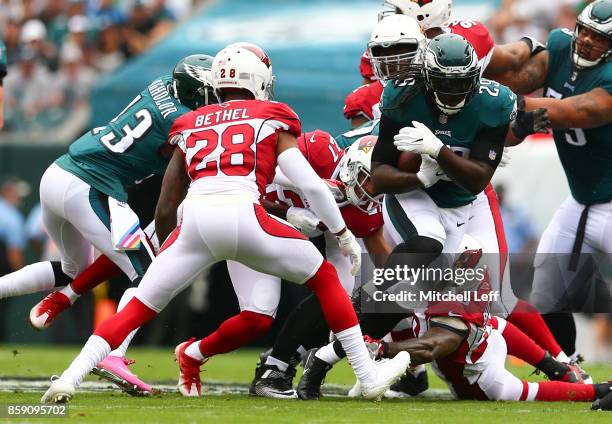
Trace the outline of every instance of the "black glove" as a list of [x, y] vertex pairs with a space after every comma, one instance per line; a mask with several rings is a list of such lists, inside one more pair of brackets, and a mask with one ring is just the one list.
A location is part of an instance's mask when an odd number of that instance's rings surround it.
[[529, 36], [525, 36], [519, 41], [522, 41], [526, 43], [529, 47], [531, 51], [531, 55], [529, 56], [533, 56], [537, 54], [542, 51], [546, 50], [546, 45], [541, 43], [533, 37]]
[[547, 133], [550, 126], [550, 121], [548, 117], [547, 111], [545, 108], [541, 108], [528, 112], [525, 111], [525, 100], [523, 95], [517, 95], [517, 109], [516, 116], [511, 124], [511, 128], [514, 135], [521, 140], [530, 135], [536, 133]]

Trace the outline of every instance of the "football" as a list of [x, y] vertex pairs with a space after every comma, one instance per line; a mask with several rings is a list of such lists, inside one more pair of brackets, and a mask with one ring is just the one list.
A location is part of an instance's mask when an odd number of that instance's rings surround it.
[[415, 153], [409, 152], [401, 152], [397, 165], [398, 169], [405, 172], [412, 173], [416, 173], [419, 171], [421, 163], [421, 155]]

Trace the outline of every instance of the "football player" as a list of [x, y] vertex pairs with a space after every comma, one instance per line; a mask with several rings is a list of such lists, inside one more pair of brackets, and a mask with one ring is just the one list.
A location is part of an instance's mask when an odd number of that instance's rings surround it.
[[[409, 363], [409, 354], [400, 354], [389, 362], [377, 366], [371, 361], [352, 305], [333, 267], [303, 235], [287, 223], [268, 215], [259, 202], [267, 184], [271, 184], [277, 164], [284, 175], [305, 194], [312, 208], [330, 231], [336, 235], [341, 251], [350, 258], [355, 268], [359, 268], [361, 251], [352, 233], [347, 228], [329, 190], [298, 150], [296, 138], [302, 133], [299, 118], [287, 105], [270, 101], [273, 79], [271, 62], [265, 51], [254, 45], [241, 44], [226, 47], [217, 54], [212, 65], [214, 87], [223, 104], [202, 107], [177, 119], [169, 137], [178, 145], [164, 178], [162, 192], [188, 189], [179, 225], [166, 240], [138, 287], [134, 296], [123, 309], [100, 325], [62, 376], [53, 382], [42, 398], [42, 402], [66, 402], [72, 398], [77, 387], [89, 371], [123, 341], [129, 333], [157, 315], [175, 295], [188, 286], [193, 277], [219, 260], [235, 260], [261, 272], [273, 274], [308, 287], [318, 298], [326, 320], [345, 350], [360, 383], [362, 397], [378, 399], [390, 385], [403, 374]], [[201, 395], [200, 370], [204, 357], [197, 342], [191, 340], [176, 346], [175, 353], [180, 369], [179, 385], [183, 394]]]
[[[49, 261], [36, 263], [0, 278], [0, 298], [38, 292], [64, 286], [50, 294], [33, 308], [29, 317], [31, 325], [38, 330], [48, 327], [56, 316], [77, 300], [81, 293], [104, 280], [123, 272], [137, 285], [151, 260], [152, 252], [143, 236], [140, 250], [118, 249], [111, 234], [111, 221], [122, 220], [121, 214], [113, 216], [112, 205], [128, 211], [126, 188], [154, 174], [163, 174], [174, 147], [167, 142], [169, 132], [174, 122], [180, 115], [212, 101], [216, 102], [209, 77], [212, 57], [205, 55], [191, 55], [178, 62], [172, 75], [162, 76], [154, 81], [133, 100], [107, 126], [95, 128], [81, 137], [69, 147], [69, 151], [48, 168], [41, 180], [40, 191], [44, 225], [61, 254], [61, 262]], [[133, 394], [150, 393], [151, 388], [128, 371], [125, 352], [133, 334], [97, 368], [104, 377], [113, 379]], [[134, 225], [126, 237], [134, 240], [140, 232], [137, 220], [130, 220]], [[134, 289], [127, 289], [119, 305], [120, 309], [128, 302]], [[104, 254], [92, 265], [94, 248]]]
[[[534, 57], [520, 76], [525, 92], [544, 87], [545, 98], [525, 98], [526, 110], [542, 107], [547, 108], [552, 127], [555, 144], [569, 184], [571, 195], [559, 208], [542, 236], [537, 250], [533, 288], [531, 301], [540, 311], [549, 312], [563, 311], [568, 306], [567, 301], [584, 282], [580, 271], [583, 261], [579, 261], [581, 254], [603, 254], [606, 264], [612, 249], [609, 212], [612, 199], [612, 172], [610, 166], [612, 154], [608, 141], [612, 134], [612, 64], [608, 61], [612, 50], [612, 0], [598, 0], [586, 6], [577, 19], [575, 30], [555, 29], [549, 35], [546, 51]], [[566, 352], [575, 353], [576, 330], [572, 314], [567, 313], [552, 313], [545, 317]]]

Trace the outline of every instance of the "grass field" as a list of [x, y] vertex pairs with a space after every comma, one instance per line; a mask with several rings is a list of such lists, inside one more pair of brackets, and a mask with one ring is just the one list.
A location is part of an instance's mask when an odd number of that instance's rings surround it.
[[[209, 395], [196, 399], [183, 398], [176, 393], [168, 392], [149, 398], [133, 398], [119, 392], [93, 392], [79, 391], [70, 405], [70, 421], [108, 423], [158, 422], [189, 423], [219, 422], [224, 423], [273, 423], [277, 422], [348, 423], [360, 422], [383, 423], [407, 422], [412, 423], [508, 423], [513, 421], [519, 423], [583, 423], [612, 422], [612, 412], [591, 412], [587, 403], [470, 402], [449, 400], [443, 383], [430, 372], [430, 386], [435, 394], [420, 399], [374, 402], [351, 400], [335, 396], [329, 396], [318, 402], [289, 401], [252, 398], [242, 393], [252, 378], [258, 351], [244, 350], [213, 358], [204, 367], [203, 378]], [[25, 346], [0, 346], [0, 404], [16, 404], [37, 403], [51, 375], [61, 373], [79, 350], [74, 347]], [[128, 352], [138, 362], [132, 367], [143, 379], [167, 387], [176, 383], [177, 368], [173, 360], [172, 349], [135, 349]], [[347, 364], [343, 363], [330, 373], [327, 382], [336, 393], [341, 389], [348, 390], [355, 380]], [[612, 378], [612, 366], [586, 366], [596, 381]], [[532, 368], [524, 366], [511, 366], [512, 371], [519, 377], [537, 381], [538, 376], [529, 376]], [[9, 382], [15, 377], [23, 378], [22, 382]], [[229, 383], [219, 390], [219, 382]], [[32, 389], [32, 384], [38, 384], [41, 388]], [[43, 422], [31, 418], [29, 422]], [[93, 376], [87, 381], [98, 381]]]

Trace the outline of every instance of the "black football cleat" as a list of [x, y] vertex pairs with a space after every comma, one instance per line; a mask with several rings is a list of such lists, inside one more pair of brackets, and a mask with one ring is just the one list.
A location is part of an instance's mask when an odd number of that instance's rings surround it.
[[591, 410], [599, 410], [612, 411], [612, 391], [605, 396], [599, 399], [597, 399], [593, 402], [591, 406]]
[[314, 355], [318, 349], [316, 348], [310, 350], [307, 355], [306, 361], [303, 374], [297, 386], [297, 394], [300, 399], [305, 400], [318, 400], [321, 396], [321, 388], [327, 373], [332, 367], [332, 366]]
[[249, 394], [256, 396], [281, 399], [296, 399], [297, 395], [292, 386], [293, 378], [296, 372], [294, 367], [290, 367], [285, 371], [280, 370], [276, 365], [268, 365], [259, 363], [256, 369], [254, 378], [249, 388]]
[[426, 369], [423, 369], [415, 375], [408, 370], [406, 372], [398, 381], [391, 386], [384, 396], [386, 398], [404, 398], [414, 396], [424, 392], [429, 388], [428, 381], [428, 377]]

